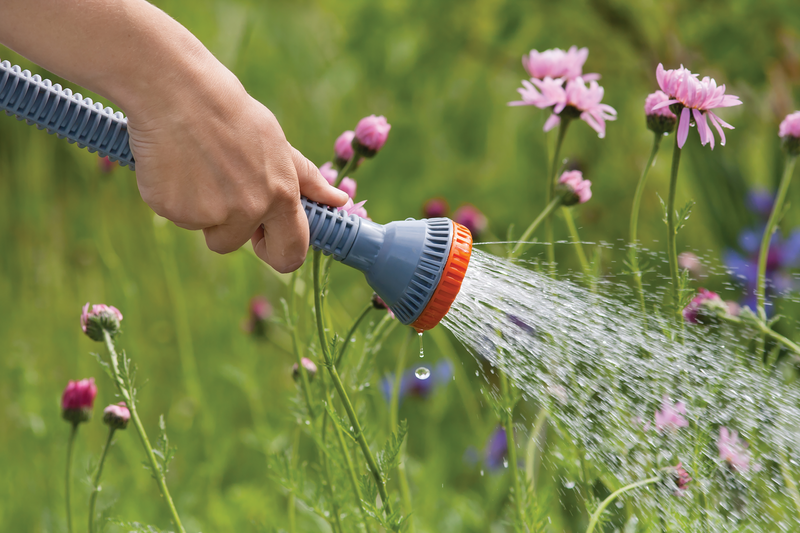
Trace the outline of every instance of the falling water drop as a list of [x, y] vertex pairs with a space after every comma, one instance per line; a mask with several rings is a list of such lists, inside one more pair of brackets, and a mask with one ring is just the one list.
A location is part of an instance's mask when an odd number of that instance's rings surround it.
[[430, 371], [428, 368], [424, 367], [420, 367], [416, 369], [415, 373], [416, 377], [420, 379], [420, 380], [424, 380], [428, 379], [430, 375]]
[[424, 358], [423, 339], [423, 333], [422, 331], [418, 331], [419, 343], [419, 350], [420, 358]]

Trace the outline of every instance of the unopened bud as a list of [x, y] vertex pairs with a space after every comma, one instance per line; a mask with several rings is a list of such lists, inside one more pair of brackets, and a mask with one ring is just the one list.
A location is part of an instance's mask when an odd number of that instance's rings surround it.
[[121, 403], [108, 405], [104, 410], [103, 422], [112, 428], [117, 429], [125, 429], [130, 421], [130, 412], [125, 403], [126, 402], [119, 402]]
[[120, 322], [123, 318], [121, 312], [114, 307], [103, 304], [97, 304], [90, 306], [88, 301], [82, 309], [81, 322], [81, 327], [84, 333], [94, 341], [104, 341], [103, 331], [107, 331], [111, 337], [116, 336], [120, 329]]
[[[314, 377], [317, 371], [317, 367], [314, 362], [307, 358], [303, 357], [301, 360], [303, 367], [307, 373], [310, 381]], [[296, 382], [300, 377], [300, 372], [298, 364], [294, 363], [292, 370], [292, 377]]]

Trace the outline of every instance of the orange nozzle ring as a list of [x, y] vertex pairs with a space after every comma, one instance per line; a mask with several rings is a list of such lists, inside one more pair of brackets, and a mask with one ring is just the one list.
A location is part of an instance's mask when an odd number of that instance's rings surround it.
[[410, 325], [418, 331], [428, 330], [437, 325], [448, 312], [460, 289], [469, 264], [472, 250], [472, 236], [469, 230], [463, 225], [453, 222], [454, 230], [454, 236], [450, 249], [448, 259], [444, 268], [438, 285], [419, 317]]

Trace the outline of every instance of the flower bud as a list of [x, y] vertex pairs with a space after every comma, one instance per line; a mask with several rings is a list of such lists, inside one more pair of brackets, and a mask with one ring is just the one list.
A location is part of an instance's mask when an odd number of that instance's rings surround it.
[[107, 174], [112, 172], [117, 165], [117, 162], [112, 162], [108, 156], [98, 158], [98, 165], [102, 173]]
[[800, 111], [795, 112], [787, 115], [781, 123], [779, 129], [779, 135], [783, 141], [784, 148], [789, 155], [796, 156], [800, 155]]
[[62, 395], [61, 405], [62, 409], [62, 417], [73, 424], [77, 424], [88, 421], [91, 417], [93, 403], [97, 393], [97, 388], [92, 377], [78, 381], [69, 381]]
[[373, 114], [360, 120], [355, 130], [355, 137], [352, 144], [354, 149], [360, 154], [369, 158], [373, 157], [382, 148], [386, 141], [391, 127], [384, 116], [377, 116]]
[[571, 171], [565, 171], [560, 178], [556, 190], [556, 194], [562, 196], [562, 205], [569, 206], [586, 202], [592, 197], [591, 186], [591, 181], [583, 179], [581, 171], [575, 170]]
[[334, 168], [332, 162], [327, 162], [320, 167], [319, 166], [319, 171], [329, 184], [333, 185], [335, 183], [338, 176], [338, 171]]
[[447, 201], [442, 198], [431, 198], [423, 206], [423, 214], [425, 218], [435, 218], [448, 216], [449, 208]]
[[722, 300], [718, 294], [700, 287], [698, 293], [684, 309], [682, 313], [686, 322], [694, 324], [713, 324], [718, 322], [721, 316], [727, 316], [729, 313], [729, 307], [728, 303]]
[[354, 151], [352, 145], [353, 140], [355, 136], [355, 132], [349, 130], [342, 133], [337, 139], [334, 146], [335, 154], [335, 163], [340, 169], [354, 156]]
[[667, 134], [673, 131], [677, 122], [677, 116], [669, 109], [669, 105], [653, 111], [653, 107], [665, 101], [669, 100], [669, 96], [658, 90], [647, 96], [644, 106], [647, 128], [658, 134]]
[[94, 341], [104, 341], [103, 330], [107, 331], [112, 337], [116, 336], [120, 328], [120, 322], [123, 318], [121, 312], [113, 306], [108, 306], [104, 304], [98, 304], [92, 305], [90, 310], [90, 303], [87, 302], [82, 310], [81, 319], [81, 327], [84, 333]]
[[111, 404], [104, 409], [104, 413], [103, 422], [107, 425], [114, 429], [125, 429], [129, 423], [130, 417], [130, 412], [124, 401], [117, 404]]
[[377, 293], [373, 293], [371, 300], [372, 305], [376, 309], [382, 310], [386, 310], [391, 317], [396, 318], [393, 312]]
[[474, 238], [484, 231], [485, 231], [488, 225], [488, 221], [485, 215], [473, 205], [465, 204], [458, 208], [453, 215], [453, 220], [458, 223], [466, 227], [472, 234]]
[[[314, 362], [307, 358], [303, 357], [301, 360], [303, 366], [307, 373], [310, 381], [314, 377], [317, 371], [317, 367]], [[300, 373], [298, 364], [294, 363], [292, 370], [292, 377], [296, 382], [300, 377]]]
[[273, 310], [269, 301], [264, 296], [255, 296], [250, 300], [249, 307], [249, 315], [245, 330], [257, 337], [265, 337], [269, 319], [272, 315]]
[[348, 177], [344, 177], [341, 181], [338, 186], [339, 189], [347, 193], [350, 198], [355, 198], [356, 194], [357, 185], [356, 181]]

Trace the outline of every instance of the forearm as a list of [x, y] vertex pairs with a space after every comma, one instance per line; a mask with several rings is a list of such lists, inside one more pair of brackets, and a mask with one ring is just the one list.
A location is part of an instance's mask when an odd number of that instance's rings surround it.
[[176, 87], [198, 85], [200, 80], [218, 79], [228, 91], [241, 89], [235, 77], [186, 29], [164, 12], [143, 0], [0, 0], [0, 42], [54, 73], [107, 98], [129, 115], [148, 110], [155, 98], [162, 100], [180, 96]]

